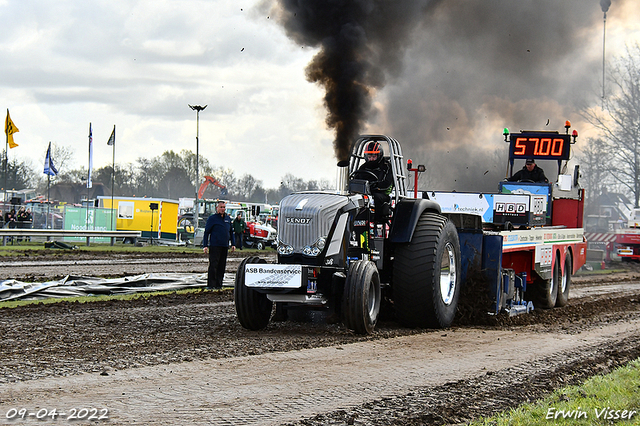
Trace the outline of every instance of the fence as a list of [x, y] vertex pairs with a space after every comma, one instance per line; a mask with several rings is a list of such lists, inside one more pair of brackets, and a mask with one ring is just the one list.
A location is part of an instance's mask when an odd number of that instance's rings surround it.
[[4, 228], [0, 230], [0, 237], [2, 237], [2, 246], [6, 245], [7, 238], [15, 237], [20, 238], [42, 238], [48, 241], [53, 237], [81, 237], [86, 239], [86, 245], [89, 246], [91, 238], [110, 238], [110, 245], [114, 245], [116, 238], [140, 238], [141, 231], [115, 231], [93, 230], [76, 230], [54, 229], [36, 229]]

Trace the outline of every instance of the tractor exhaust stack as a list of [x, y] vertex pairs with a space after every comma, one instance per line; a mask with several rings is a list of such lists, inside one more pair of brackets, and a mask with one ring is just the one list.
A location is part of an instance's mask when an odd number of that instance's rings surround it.
[[336, 183], [336, 190], [338, 194], [345, 195], [348, 193], [349, 173], [349, 161], [344, 160], [337, 163], [338, 169]]

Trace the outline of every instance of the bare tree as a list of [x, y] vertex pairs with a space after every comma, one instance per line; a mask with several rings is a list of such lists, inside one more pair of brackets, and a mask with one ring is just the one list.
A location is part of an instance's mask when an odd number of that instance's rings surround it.
[[162, 192], [157, 195], [172, 199], [178, 199], [182, 197], [189, 197], [193, 196], [194, 188], [185, 169], [176, 165], [168, 168], [164, 168], [163, 175], [159, 183], [159, 188]]
[[308, 189], [308, 183], [301, 178], [296, 177], [290, 173], [286, 173], [282, 178], [279, 190], [280, 194], [278, 195], [282, 198], [291, 193], [300, 191], [304, 191]]
[[633, 195], [635, 207], [639, 207], [640, 197], [640, 136], [640, 44], [632, 47], [627, 47], [627, 56], [619, 58], [610, 71], [608, 79], [612, 88], [611, 95], [604, 99], [602, 111], [592, 108], [586, 112], [587, 119], [602, 131], [603, 137], [612, 159], [610, 166], [612, 178], [624, 186]]
[[125, 165], [116, 164], [115, 171], [114, 182], [115, 186], [114, 190], [114, 194], [121, 196], [132, 196], [135, 192], [134, 193], [135, 183], [135, 176], [136, 172], [133, 163], [128, 163]]
[[184, 166], [194, 186], [198, 186], [204, 182], [204, 176], [212, 175], [213, 171], [213, 168], [208, 160], [201, 155], [199, 156], [198, 167], [198, 178], [200, 182], [196, 182], [196, 154], [189, 150], [183, 149], [180, 153], [180, 157], [182, 158]]
[[65, 146], [59, 145], [54, 141], [52, 144], [52, 156], [54, 160], [54, 163], [59, 172], [63, 171], [67, 168], [68, 164], [72, 162], [74, 155], [73, 151], [69, 148]]
[[139, 196], [156, 197], [160, 196], [158, 188], [160, 179], [161, 179], [163, 171], [157, 157], [151, 160], [146, 158], [140, 157], [137, 161], [135, 184], [135, 195]]
[[256, 179], [250, 174], [244, 174], [237, 182], [236, 189], [234, 192], [236, 195], [244, 199], [252, 201], [258, 201], [253, 199], [253, 198], [258, 190], [262, 188], [262, 182]]
[[[125, 165], [115, 164], [114, 194], [121, 196], [142, 196], [178, 199], [179, 198], [195, 198], [195, 154], [187, 150], [182, 150], [179, 154], [172, 151], [165, 151], [162, 155], [151, 158], [139, 157], [136, 162]], [[284, 196], [296, 191], [315, 190], [324, 190], [332, 187], [326, 179], [306, 181], [290, 174], [285, 175], [279, 188], [270, 189], [264, 188], [262, 182], [249, 174], [245, 174], [240, 178], [236, 178], [235, 173], [232, 169], [220, 167], [212, 167], [208, 160], [201, 157], [199, 163], [200, 182], [197, 187], [204, 182], [206, 176], [212, 176], [226, 191], [216, 185], [208, 185], [202, 198], [260, 202], [277, 202]], [[63, 178], [58, 177], [57, 182], [86, 183], [87, 169], [82, 167], [74, 170], [66, 170]], [[101, 182], [111, 190], [111, 179], [112, 165], [94, 170], [93, 178], [94, 182]], [[71, 158], [71, 153], [63, 149], [60, 155], [64, 162]]]
[[[52, 142], [52, 155], [55, 166], [58, 171], [58, 175], [50, 177], [52, 182], [75, 182], [79, 171], [70, 169], [69, 166], [73, 161], [74, 155], [73, 150], [65, 146], [60, 145], [56, 142]], [[47, 179], [42, 175], [43, 170], [39, 168], [37, 175], [39, 178], [39, 187], [46, 187], [46, 183]], [[44, 159], [46, 151], [44, 149], [42, 158]]]
[[602, 139], [587, 138], [586, 145], [578, 156], [582, 169], [584, 177], [583, 182], [586, 192], [587, 208], [588, 214], [597, 214], [598, 210], [594, 202], [604, 192], [610, 192], [611, 180], [611, 172], [609, 165], [612, 161], [607, 145]]

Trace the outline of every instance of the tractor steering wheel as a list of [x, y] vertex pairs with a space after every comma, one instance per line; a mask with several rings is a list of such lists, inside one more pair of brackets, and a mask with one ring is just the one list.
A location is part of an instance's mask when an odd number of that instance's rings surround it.
[[[372, 172], [368, 170], [355, 170], [355, 171], [351, 173], [349, 177], [350, 179], [354, 179], [359, 174], [371, 177], [373, 178], [373, 182], [378, 181], [378, 176], [377, 176]], [[363, 177], [363, 179], [368, 180], [370, 179], [368, 179]]]

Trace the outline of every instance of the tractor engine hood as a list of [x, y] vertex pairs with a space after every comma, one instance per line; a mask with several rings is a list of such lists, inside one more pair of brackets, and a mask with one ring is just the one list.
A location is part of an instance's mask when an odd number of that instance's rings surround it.
[[280, 204], [280, 211], [278, 225], [278, 234], [279, 244], [287, 246], [290, 250], [286, 254], [303, 253], [304, 247], [313, 247], [319, 240], [327, 238], [339, 211], [353, 200], [348, 196], [330, 193], [308, 193], [295, 193], [283, 198]]

